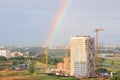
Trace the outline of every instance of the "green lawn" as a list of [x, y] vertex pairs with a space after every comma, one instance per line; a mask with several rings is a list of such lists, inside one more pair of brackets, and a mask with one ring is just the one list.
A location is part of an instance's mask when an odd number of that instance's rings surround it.
[[112, 61], [114, 66], [119, 66], [120, 64], [120, 59], [113, 59], [115, 60], [110, 59], [106, 59], [105, 63], [106, 62], [108, 64], [112, 64]]
[[102, 66], [105, 68], [109, 71], [114, 71], [112, 72], [119, 71], [120, 69], [120, 68], [117, 67], [120, 66], [120, 59], [107, 59], [103, 62], [106, 64], [111, 65], [109, 66]]

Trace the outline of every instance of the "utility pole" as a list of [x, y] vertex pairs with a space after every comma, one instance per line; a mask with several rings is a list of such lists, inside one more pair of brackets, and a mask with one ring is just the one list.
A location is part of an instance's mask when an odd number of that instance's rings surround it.
[[102, 28], [97, 28], [96, 30], [95, 28], [96, 36], [96, 72], [98, 75], [98, 63], [99, 65], [98, 58], [98, 33], [101, 31], [106, 30]]

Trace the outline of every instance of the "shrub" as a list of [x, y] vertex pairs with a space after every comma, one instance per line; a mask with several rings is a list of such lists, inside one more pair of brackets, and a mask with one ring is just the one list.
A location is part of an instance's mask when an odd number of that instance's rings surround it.
[[113, 76], [109, 79], [112, 80], [120, 80], [120, 76]]
[[30, 74], [33, 74], [35, 72], [34, 63], [33, 62], [29, 65], [29, 69], [28, 70]]

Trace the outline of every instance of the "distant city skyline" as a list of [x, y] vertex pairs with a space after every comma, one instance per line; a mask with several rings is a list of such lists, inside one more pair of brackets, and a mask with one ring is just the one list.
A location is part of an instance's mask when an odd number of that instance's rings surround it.
[[[0, 45], [45, 45], [46, 43], [46, 39], [47, 39], [52, 25], [55, 18], [64, 0], [16, 0], [1, 0], [0, 3]], [[120, 1], [118, 0], [71, 0], [71, 2], [68, 8], [67, 9], [65, 14], [60, 24], [60, 26], [56, 33], [54, 37], [54, 41], [52, 45], [61, 44], [68, 44], [70, 43], [69, 39], [71, 38], [69, 37], [76, 36], [89, 35], [95, 38], [95, 34], [94, 29], [101, 27], [107, 29], [104, 31], [100, 32], [99, 37], [99, 42], [107, 43], [112, 44], [118, 44], [120, 43], [120, 39], [119, 34], [120, 36], [120, 29], [119, 31], [120, 25], [120, 11], [119, 9], [120, 5]]]

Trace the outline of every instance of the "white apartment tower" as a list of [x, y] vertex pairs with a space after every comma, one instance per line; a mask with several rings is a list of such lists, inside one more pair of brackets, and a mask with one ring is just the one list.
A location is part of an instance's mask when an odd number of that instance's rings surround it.
[[95, 75], [95, 39], [90, 37], [91, 36], [84, 36], [80, 37], [78, 36], [76, 37], [71, 37], [70, 42], [71, 50], [70, 55], [70, 59], [71, 63], [70, 64], [71, 68], [70, 72], [71, 76], [76, 75], [74, 76], [89, 77], [94, 77]]

